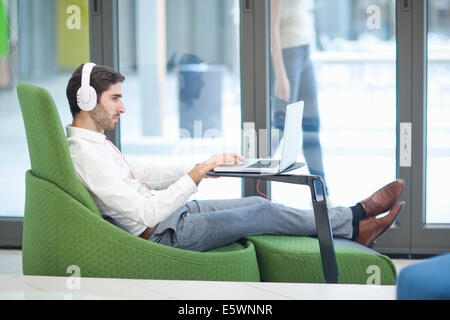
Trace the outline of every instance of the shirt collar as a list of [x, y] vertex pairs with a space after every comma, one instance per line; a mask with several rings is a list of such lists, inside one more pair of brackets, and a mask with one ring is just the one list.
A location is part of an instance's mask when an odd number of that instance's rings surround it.
[[103, 143], [105, 141], [106, 137], [105, 135], [91, 130], [77, 127], [74, 127], [70, 125], [67, 125], [66, 128], [67, 135], [69, 138], [72, 137], [76, 137], [88, 140], [99, 143]]

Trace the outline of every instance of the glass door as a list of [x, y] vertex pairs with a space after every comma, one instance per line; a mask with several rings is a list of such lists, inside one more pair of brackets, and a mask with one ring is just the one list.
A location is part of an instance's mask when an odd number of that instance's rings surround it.
[[[238, 0], [122, 0], [118, 2], [119, 22], [119, 59], [120, 71], [126, 78], [123, 88], [126, 112], [121, 120], [121, 149], [127, 157], [164, 164], [185, 164], [188, 168], [216, 153], [229, 152], [241, 153], [241, 92], [240, 69], [240, 5]], [[242, 193], [241, 179], [206, 179], [200, 184], [196, 199], [227, 198], [240, 198]]]
[[79, 65], [88, 61], [90, 57], [89, 44], [89, 17], [88, 0], [0, 0], [0, 161], [0, 188], [1, 202], [0, 217], [9, 217], [22, 218], [24, 213], [25, 189], [24, 177], [26, 171], [30, 169], [28, 150], [23, 122], [16, 91], [17, 82], [22, 81], [42, 87], [49, 91], [53, 97], [64, 125], [73, 122], [65, 94], [67, 83], [72, 73]]
[[[367, 197], [380, 187], [396, 178], [396, 70], [396, 1], [374, 0], [337, 1], [313, 0], [271, 0], [271, 106], [272, 156], [280, 158], [286, 105], [302, 99], [305, 103], [301, 143], [299, 147], [298, 160], [307, 164], [300, 172], [321, 176], [325, 183], [329, 206], [350, 206]], [[277, 183], [272, 183], [272, 198], [295, 207], [304, 208], [311, 207], [310, 195], [306, 188]]]
[[450, 51], [450, 0], [429, 0], [428, 5], [428, 96], [427, 147], [427, 177], [426, 224], [450, 224], [450, 201], [448, 197], [446, 184], [450, 179], [450, 170], [447, 169], [450, 162]]
[[417, 111], [416, 119], [420, 120], [420, 130], [417, 135], [422, 138], [424, 147], [419, 149], [424, 153], [423, 160], [424, 166], [417, 168], [417, 172], [422, 173], [422, 180], [417, 180], [418, 188], [423, 180], [423, 189], [417, 191], [417, 198], [424, 200], [416, 202], [414, 208], [411, 233], [412, 245], [412, 252], [419, 254], [441, 253], [450, 251], [450, 202], [446, 193], [446, 183], [449, 176], [447, 168], [450, 159], [449, 148], [449, 142], [450, 128], [448, 118], [450, 107], [449, 83], [450, 69], [450, 34], [449, 30], [450, 6], [450, 0], [431, 0], [420, 3], [418, 10], [420, 14], [417, 20], [419, 22], [416, 33], [418, 39], [423, 38], [423, 58], [415, 64], [423, 68], [423, 72], [419, 69], [414, 73], [425, 75], [413, 81], [425, 83], [422, 94], [423, 98], [419, 97], [413, 101], [423, 102], [423, 107], [419, 104], [413, 109]]

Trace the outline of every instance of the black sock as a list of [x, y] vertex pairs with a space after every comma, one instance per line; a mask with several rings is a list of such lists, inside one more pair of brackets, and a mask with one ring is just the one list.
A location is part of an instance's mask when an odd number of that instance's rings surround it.
[[366, 217], [366, 213], [364, 209], [361, 204], [362, 203], [357, 203], [355, 206], [351, 207], [352, 212], [353, 216], [353, 222], [352, 220], [353, 229], [352, 240], [354, 240], [358, 237], [359, 233], [359, 224], [360, 220]]

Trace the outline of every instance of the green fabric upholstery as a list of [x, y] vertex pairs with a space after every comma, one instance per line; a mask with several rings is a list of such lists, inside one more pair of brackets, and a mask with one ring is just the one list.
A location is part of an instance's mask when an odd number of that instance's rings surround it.
[[22, 246], [23, 270], [24, 275], [69, 276], [68, 267], [74, 265], [79, 267], [83, 277], [150, 279], [215, 280], [232, 281], [259, 281], [259, 272], [253, 243], [245, 245], [235, 244], [204, 253], [181, 250], [150, 242], [130, 234], [116, 227], [103, 219], [89, 193], [75, 175], [62, 125], [52, 98], [46, 90], [27, 84], [19, 83], [17, 90], [25, 125], [32, 169], [26, 173], [26, 196]]
[[53, 99], [47, 91], [41, 88], [23, 83], [19, 83], [17, 89], [18, 96], [24, 121], [28, 145], [31, 166], [34, 175], [55, 184], [98, 215], [100, 214], [96, 205], [89, 193], [76, 175], [72, 163], [63, 127]]
[[[256, 249], [261, 281], [273, 282], [325, 283], [324, 279], [318, 242], [316, 238], [301, 237], [275, 236], [266, 235], [246, 237], [249, 241], [253, 243]], [[394, 265], [388, 257], [378, 254], [374, 251], [347, 240], [335, 240], [335, 247], [339, 276], [339, 283], [356, 284], [370, 284], [395, 285], [397, 272]], [[380, 283], [373, 282], [378, 277]], [[352, 247], [347, 247], [349, 243]]]
[[55, 185], [36, 177], [29, 171], [26, 175], [26, 201], [23, 246], [23, 272], [27, 275], [67, 276], [67, 268], [72, 265], [79, 266], [82, 277], [153, 279], [212, 280], [243, 281], [259, 281], [259, 273], [253, 244], [248, 243], [246, 247], [236, 244], [211, 252], [203, 253], [181, 250], [157, 244], [132, 235], [114, 226], [91, 211]]

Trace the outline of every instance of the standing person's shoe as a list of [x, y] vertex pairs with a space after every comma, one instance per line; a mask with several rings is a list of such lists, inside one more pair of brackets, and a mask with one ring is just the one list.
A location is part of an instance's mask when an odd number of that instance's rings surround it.
[[404, 188], [405, 183], [403, 179], [399, 179], [385, 186], [376, 192], [368, 198], [360, 202], [363, 208], [366, 213], [367, 217], [374, 217], [385, 212], [392, 209], [397, 202]]
[[389, 214], [383, 217], [378, 219], [374, 217], [368, 217], [359, 221], [359, 234], [355, 240], [357, 242], [365, 246], [372, 247], [374, 243], [374, 240], [384, 233], [394, 222], [399, 215], [401, 211], [405, 204], [405, 202], [403, 201], [397, 203], [392, 209]]

